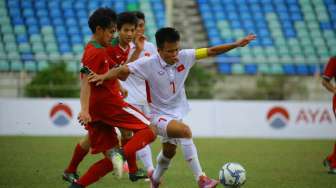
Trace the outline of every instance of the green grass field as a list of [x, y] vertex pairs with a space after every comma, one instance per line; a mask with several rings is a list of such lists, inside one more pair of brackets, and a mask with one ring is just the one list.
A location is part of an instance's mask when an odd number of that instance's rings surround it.
[[[274, 140], [252, 139], [227, 139], [201, 138], [203, 139], [194, 139], [199, 151], [200, 160], [204, 170], [209, 176], [217, 178], [220, 167], [226, 162], [239, 162], [247, 169], [247, 183], [242, 187], [249, 188], [329, 188], [336, 187], [336, 175], [327, 174], [321, 163], [323, 158], [332, 150], [333, 141], [329, 140]], [[0, 137], [0, 188], [19, 188], [23, 187], [36, 188], [40, 187], [57, 188], [65, 188], [69, 185], [61, 179], [61, 174], [70, 159], [73, 149], [79, 138], [77, 137]], [[170, 168], [164, 176], [164, 182], [161, 188], [195, 188], [197, 186], [187, 165], [183, 159], [180, 150], [174, 159]], [[130, 188], [149, 188], [149, 183], [143, 181], [132, 183], [126, 177], [120, 180], [117, 179], [110, 174], [90, 187], [100, 188], [107, 187]], [[80, 166], [79, 172], [83, 174], [92, 163], [101, 158], [101, 155], [88, 155]], [[159, 150], [160, 145], [157, 140], [152, 147], [155, 158]]]

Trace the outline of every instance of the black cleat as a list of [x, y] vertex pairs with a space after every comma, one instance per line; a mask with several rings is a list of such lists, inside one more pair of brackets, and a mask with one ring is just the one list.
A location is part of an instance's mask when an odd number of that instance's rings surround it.
[[76, 172], [72, 173], [64, 172], [62, 176], [63, 180], [68, 181], [66, 182], [72, 183], [76, 181], [79, 177], [79, 176]]
[[144, 179], [148, 178], [146, 171], [142, 169], [138, 169], [136, 173], [129, 173], [129, 179], [133, 182], [134, 182], [140, 179]]
[[323, 164], [326, 168], [329, 174], [336, 174], [336, 168], [333, 168], [330, 161], [327, 159], [326, 158], [323, 162]]

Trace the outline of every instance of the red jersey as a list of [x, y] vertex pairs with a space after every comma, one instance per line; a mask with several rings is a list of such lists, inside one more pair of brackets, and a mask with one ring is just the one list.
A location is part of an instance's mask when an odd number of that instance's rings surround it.
[[327, 64], [323, 74], [323, 78], [328, 79], [326, 80], [331, 80], [332, 78], [336, 78], [336, 57], [331, 57], [328, 62], [328, 64]]
[[[334, 78], [336, 79], [336, 56], [332, 57], [331, 57], [328, 62], [324, 71], [323, 76], [324, 79], [330, 80]], [[333, 110], [336, 118], [336, 95], [334, 95], [333, 100]]]
[[107, 48], [107, 51], [113, 61], [120, 65], [124, 64], [127, 61], [130, 50], [130, 46], [128, 45], [126, 49], [124, 49], [120, 46], [118, 37], [117, 39], [113, 39], [112, 44], [112, 46]]
[[[89, 108], [89, 112], [91, 116], [93, 121], [100, 120], [99, 115], [100, 111], [104, 111], [108, 105], [112, 105], [124, 107], [127, 104], [123, 101], [123, 97], [120, 92], [119, 80], [105, 80], [101, 86], [97, 86], [93, 83], [91, 86], [90, 101]], [[115, 63], [107, 52], [107, 48], [104, 47], [95, 41], [91, 41], [86, 46], [83, 54], [82, 61], [83, 65], [86, 66], [94, 72], [98, 74], [103, 74], [107, 72], [112, 68], [117, 66], [118, 64]]]

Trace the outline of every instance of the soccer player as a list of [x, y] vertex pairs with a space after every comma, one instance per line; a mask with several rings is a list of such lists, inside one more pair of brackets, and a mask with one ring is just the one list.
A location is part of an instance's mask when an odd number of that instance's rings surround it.
[[[111, 69], [108, 73], [98, 75], [93, 73], [89, 75], [89, 81], [99, 85], [103, 84], [105, 80], [118, 78], [124, 81], [131, 73], [147, 81], [148, 89], [147, 95], [150, 103], [152, 118], [152, 124], [156, 126], [158, 130], [158, 134], [162, 137], [162, 149], [157, 158], [157, 165], [154, 171], [150, 173], [151, 187], [156, 188], [160, 186], [160, 179], [168, 168], [171, 160], [175, 156], [177, 145], [180, 144], [184, 153], [184, 157], [191, 169], [200, 188], [207, 188], [216, 187], [218, 181], [207, 177], [204, 173], [199, 162], [197, 151], [192, 139], [192, 134], [188, 125], [182, 122], [182, 120], [189, 110], [184, 87], [184, 83], [188, 75], [190, 69], [194, 64], [196, 59], [201, 59], [210, 56], [221, 54], [238, 47], [243, 47], [256, 38], [256, 35], [249, 35], [242, 39], [230, 44], [225, 44], [207, 48], [180, 50], [180, 36], [178, 31], [173, 28], [167, 27], [158, 30], [155, 35], [159, 55], [152, 56], [148, 58], [141, 58], [136, 61], [115, 69]], [[188, 136], [183, 138], [181, 135]]]
[[[336, 118], [336, 88], [335, 84], [331, 83], [332, 78], [336, 79], [336, 56], [333, 57], [331, 57], [324, 71], [322, 78], [323, 78], [322, 83], [322, 84], [327, 90], [333, 94], [333, 103], [332, 108]], [[324, 166], [328, 169], [328, 172], [332, 174], [336, 174], [336, 142], [334, 145], [333, 151], [323, 162]]]
[[[145, 40], [144, 36], [145, 28], [145, 16], [141, 11], [132, 12], [137, 18], [137, 24], [135, 36], [130, 44], [130, 49], [127, 62], [131, 62], [139, 58], [146, 57], [157, 54], [157, 50], [154, 44]], [[147, 102], [146, 93], [145, 81], [131, 74], [128, 79], [124, 82], [120, 82], [123, 88], [125, 88], [128, 92], [128, 96], [124, 100], [133, 106], [136, 107], [141, 111], [148, 117], [150, 117], [149, 107]], [[138, 160], [139, 158], [143, 163], [145, 168], [148, 172], [153, 171], [154, 167], [152, 159], [152, 154], [150, 146], [146, 145], [145, 147], [140, 150], [136, 152]], [[127, 141], [133, 135], [128, 131], [122, 131], [123, 135], [123, 142]], [[125, 166], [126, 170], [129, 167]]]
[[[88, 172], [77, 180], [72, 183], [71, 187], [84, 187], [96, 181], [108, 172], [114, 166], [121, 167], [120, 160], [116, 160], [122, 156], [125, 158], [129, 165], [129, 180], [134, 181], [139, 179], [137, 172], [136, 157], [135, 152], [154, 140], [156, 131], [154, 127], [151, 127], [147, 118], [139, 111], [127, 103], [123, 101], [123, 97], [120, 91], [119, 81], [117, 79], [111, 80], [97, 87], [93, 84], [89, 84], [87, 75], [83, 74], [82, 77], [80, 97], [81, 109], [78, 120], [87, 127], [88, 131], [89, 139], [92, 150], [97, 149], [98, 152], [103, 151], [107, 159], [112, 161], [112, 165], [106, 166], [99, 164], [98, 166], [104, 168], [110, 167], [111, 168], [99, 171], [105, 173], [99, 174], [96, 169], [92, 170], [90, 168]], [[108, 53], [108, 49], [115, 30], [115, 21], [116, 15], [111, 9], [105, 8], [100, 8], [93, 13], [89, 19], [89, 26], [93, 33], [92, 39], [86, 46], [83, 54], [82, 63], [92, 71], [103, 74], [113, 67], [117, 66]], [[124, 146], [122, 151], [116, 149], [113, 141], [115, 136], [114, 127], [119, 127], [133, 131], [134, 135]]]

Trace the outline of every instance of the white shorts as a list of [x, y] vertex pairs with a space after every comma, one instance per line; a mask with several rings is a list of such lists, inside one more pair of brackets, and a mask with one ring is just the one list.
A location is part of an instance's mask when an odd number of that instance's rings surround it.
[[183, 120], [178, 120], [172, 117], [165, 115], [153, 115], [152, 120], [151, 118], [151, 123], [155, 126], [156, 126], [158, 130], [158, 134], [160, 137], [161, 143], [169, 143], [175, 145], [181, 144], [185, 139], [177, 138], [171, 138], [167, 136], [167, 131], [166, 131], [168, 123], [173, 120], [181, 121]]

